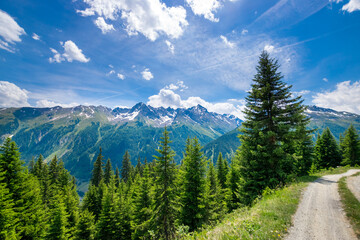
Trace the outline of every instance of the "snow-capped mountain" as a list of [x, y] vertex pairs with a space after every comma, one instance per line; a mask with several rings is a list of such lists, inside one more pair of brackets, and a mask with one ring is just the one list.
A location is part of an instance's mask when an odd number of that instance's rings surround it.
[[110, 121], [123, 122], [128, 122], [138, 120], [142, 120], [146, 122], [146, 123], [155, 127], [161, 127], [168, 126], [174, 124], [183, 124], [181, 123], [206, 125], [212, 127], [219, 128], [219, 126], [230, 126], [235, 127], [241, 125], [241, 120], [232, 115], [226, 114], [219, 114], [211, 112], [209, 113], [207, 109], [200, 105], [195, 106], [187, 109], [179, 108], [177, 109], [160, 107], [156, 108], [147, 105], [143, 103], [139, 103], [131, 108], [116, 108], [111, 111], [113, 116], [109, 118]]

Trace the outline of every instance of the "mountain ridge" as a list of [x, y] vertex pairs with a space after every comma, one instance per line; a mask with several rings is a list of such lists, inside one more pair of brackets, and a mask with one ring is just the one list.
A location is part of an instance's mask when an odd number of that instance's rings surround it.
[[[129, 108], [110, 108], [102, 106], [85, 106], [81, 105], [70, 108], [63, 108], [59, 106], [48, 108], [34, 108], [30, 107], [18, 108], [6, 108], [0, 109], [0, 138], [11, 136], [18, 145], [23, 158], [27, 163], [33, 157], [38, 157], [41, 153], [48, 162], [55, 155], [63, 159], [65, 166], [80, 182], [88, 182], [92, 166], [100, 147], [102, 147], [104, 157], [111, 159], [114, 167], [121, 167], [122, 156], [127, 149], [131, 156], [131, 160], [134, 165], [138, 157], [143, 162], [145, 158], [151, 162], [156, 152], [164, 126], [168, 127], [172, 142], [171, 147], [176, 153], [175, 161], [179, 162], [183, 155], [187, 138], [197, 137], [203, 148], [205, 154], [208, 158], [216, 160], [218, 153], [222, 152], [227, 159], [231, 159], [240, 143], [237, 130], [241, 124], [241, 120], [232, 115], [212, 113], [200, 105], [189, 108], [180, 108], [176, 109], [163, 107], [155, 108], [140, 102]], [[335, 136], [343, 132], [351, 123], [360, 130], [360, 115], [313, 106], [309, 106], [306, 114], [311, 117], [310, 128], [317, 128], [319, 133], [324, 127], [330, 127]]]

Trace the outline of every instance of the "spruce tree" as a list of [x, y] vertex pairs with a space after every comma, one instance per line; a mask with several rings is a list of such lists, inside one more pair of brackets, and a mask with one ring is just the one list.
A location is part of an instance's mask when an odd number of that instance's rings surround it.
[[97, 225], [97, 232], [96, 239], [106, 239], [110, 240], [121, 239], [120, 234], [119, 224], [120, 224], [119, 218], [118, 207], [118, 199], [116, 194], [115, 189], [114, 181], [112, 181], [111, 186], [104, 188], [102, 203], [102, 208]]
[[120, 174], [118, 167], [116, 167], [115, 176], [115, 184], [116, 188], [119, 188], [120, 182], [120, 178], [119, 174]]
[[295, 133], [298, 137], [295, 139], [293, 147], [294, 147], [294, 152], [293, 157], [294, 159], [295, 173], [300, 176], [308, 174], [314, 161], [314, 143], [312, 139], [312, 137], [309, 133], [313, 131], [308, 131], [304, 125], [300, 125], [296, 130]]
[[46, 232], [47, 222], [45, 210], [42, 199], [41, 192], [40, 184], [37, 178], [31, 175], [26, 172], [24, 172], [22, 177], [24, 178], [22, 186], [19, 190], [20, 190], [21, 194], [21, 202], [18, 206], [18, 217], [20, 220], [19, 222], [21, 226], [21, 234], [20, 232], [21, 239], [41, 239], [45, 237]]
[[222, 158], [222, 153], [220, 152], [218, 156], [217, 163], [217, 173], [219, 181], [221, 188], [225, 189], [226, 187], [226, 183], [227, 171], [225, 163], [226, 160]]
[[113, 173], [114, 175], [112, 168], [111, 161], [112, 160], [108, 159], [105, 166], [104, 177], [104, 182], [107, 186], [110, 182], [111, 177], [112, 179]]
[[351, 166], [360, 165], [360, 143], [359, 136], [357, 132], [357, 131], [352, 124], [351, 124], [347, 130], [345, 131], [343, 140], [341, 143], [341, 150], [343, 159], [341, 163], [343, 164], [341, 165], [349, 165]]
[[85, 210], [80, 213], [79, 223], [78, 223], [75, 235], [75, 240], [94, 240], [95, 234], [95, 228], [94, 215], [92, 215], [89, 211]]
[[133, 202], [134, 208], [133, 220], [134, 224], [134, 239], [146, 239], [150, 238], [149, 234], [150, 226], [150, 220], [152, 215], [151, 204], [152, 204], [151, 197], [151, 185], [149, 171], [149, 166], [146, 165], [143, 172], [143, 177], [141, 177], [139, 186], [136, 186], [134, 200]]
[[6, 184], [4, 181], [4, 176], [5, 172], [0, 168], [0, 239], [17, 239], [18, 237], [15, 230], [18, 223], [19, 219], [17, 219], [16, 214], [14, 210], [14, 204], [12, 200], [11, 194], [10, 194]]
[[325, 128], [320, 137], [317, 139], [315, 147], [315, 164], [318, 169], [334, 167], [340, 166], [339, 165], [341, 161], [341, 157], [340, 150], [335, 138], [331, 132], [329, 128]]
[[100, 183], [103, 179], [103, 171], [102, 166], [103, 168], [103, 161], [102, 150], [100, 147], [99, 153], [96, 160], [95, 160], [93, 169], [92, 174], [91, 180], [91, 184], [95, 186], [96, 187], [98, 187]]
[[127, 183], [130, 178], [131, 174], [131, 170], [132, 166], [130, 160], [130, 156], [128, 152], [129, 151], [126, 151], [123, 157], [121, 172], [121, 179], [125, 182]]
[[0, 169], [3, 174], [3, 178], [2, 183], [8, 188], [12, 203], [14, 203], [13, 211], [15, 212], [18, 223], [16, 226], [16, 233], [23, 239], [37, 239], [43, 237], [45, 227], [44, 212], [41, 199], [40, 188], [38, 181], [28, 173], [22, 165], [24, 163], [20, 159], [20, 154], [16, 145], [9, 137], [0, 148]]
[[85, 194], [83, 201], [83, 207], [84, 211], [86, 209], [94, 215], [95, 219], [95, 221], [97, 221], [101, 212], [102, 206], [103, 193], [106, 186], [103, 182], [102, 180], [97, 188], [95, 185], [90, 185], [88, 190]]
[[59, 200], [55, 201], [51, 209], [50, 222], [49, 230], [47, 234], [46, 239], [51, 240], [65, 240], [69, 239], [69, 233], [67, 228], [68, 222], [67, 224], [67, 219], [65, 207], [63, 202], [62, 202], [59, 197]]
[[205, 187], [205, 159], [201, 151], [201, 147], [196, 137], [191, 142], [190, 149], [190, 153], [185, 158], [183, 164], [184, 169], [183, 182], [184, 190], [181, 197], [182, 208], [181, 211], [181, 221], [184, 225], [189, 226], [189, 230], [193, 231], [201, 226], [204, 221], [205, 215], [204, 203]]
[[206, 199], [205, 203], [206, 209], [205, 207], [206, 213], [206, 221], [210, 223], [216, 222], [226, 211], [226, 207], [224, 199], [222, 196], [221, 191], [222, 190], [217, 177], [213, 163], [211, 162], [208, 169], [206, 183]]
[[153, 219], [154, 227], [156, 228], [156, 232], [157, 238], [169, 239], [173, 239], [175, 234], [175, 213], [176, 215], [175, 201], [176, 197], [174, 193], [175, 189], [176, 170], [176, 166], [174, 161], [174, 157], [175, 153], [170, 149], [172, 148], [168, 145], [172, 142], [169, 139], [169, 134], [165, 126], [163, 136], [161, 139], [159, 149], [156, 149], [160, 156], [155, 156], [155, 177], [156, 175], [155, 184], [155, 193]]
[[2, 146], [0, 146], [0, 168], [4, 173], [4, 180], [10, 193], [15, 201], [19, 200], [22, 194], [18, 190], [21, 186], [23, 182], [21, 177], [23, 169], [22, 164], [24, 163], [20, 159], [20, 154], [16, 145], [9, 137], [4, 142]]
[[140, 174], [138, 175], [142, 176], [143, 168], [141, 162], [140, 156], [139, 155], [137, 162], [137, 164], [135, 168], [135, 175]]
[[308, 120], [304, 114], [305, 109], [302, 103], [301, 97], [292, 98], [290, 91], [292, 86], [287, 84], [282, 81], [283, 76], [278, 72], [279, 66], [277, 60], [271, 58], [267, 52], [263, 51], [260, 56], [259, 63], [256, 69], [257, 73], [254, 77], [248, 96], [246, 97], [245, 120], [242, 125], [240, 139], [241, 140], [239, 164], [239, 171], [242, 181], [241, 192], [244, 203], [249, 204], [267, 187], [273, 188], [284, 183], [287, 179], [287, 175], [294, 171], [292, 156], [295, 150], [292, 147], [295, 137], [292, 133], [297, 126], [306, 124]]
[[34, 170], [33, 171], [35, 176], [39, 178], [37, 179], [42, 179], [43, 177], [43, 169], [44, 165], [47, 165], [44, 162], [43, 156], [40, 153], [39, 157], [36, 162], [34, 166]]
[[[48, 169], [49, 171], [49, 180], [52, 185], [57, 185], [59, 180], [59, 168], [58, 164], [59, 162], [57, 156], [55, 155], [50, 162]], [[39, 174], [41, 174], [41, 172], [39, 169]]]
[[239, 186], [240, 182], [239, 167], [238, 161], [239, 155], [238, 157], [239, 152], [237, 152], [237, 156], [235, 156], [232, 160], [230, 169], [228, 173], [227, 180], [227, 194], [226, 198], [227, 204], [227, 208], [230, 212], [231, 211], [239, 207], [241, 203], [240, 192]]

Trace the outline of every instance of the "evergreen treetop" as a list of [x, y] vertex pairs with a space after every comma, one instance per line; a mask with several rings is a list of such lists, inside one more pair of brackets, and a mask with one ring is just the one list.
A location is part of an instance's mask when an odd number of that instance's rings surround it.
[[103, 161], [102, 150], [100, 147], [99, 153], [96, 160], [95, 160], [93, 169], [92, 174], [91, 180], [91, 184], [97, 187], [98, 187], [100, 183], [103, 179], [104, 176], [103, 171]]

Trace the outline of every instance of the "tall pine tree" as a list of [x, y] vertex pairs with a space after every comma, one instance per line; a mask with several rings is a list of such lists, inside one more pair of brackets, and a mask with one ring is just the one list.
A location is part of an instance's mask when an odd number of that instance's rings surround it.
[[96, 160], [95, 160], [93, 169], [92, 174], [91, 180], [91, 184], [95, 186], [96, 187], [98, 187], [100, 183], [103, 179], [104, 176], [103, 171], [103, 161], [102, 150], [100, 147], [99, 153]]
[[104, 177], [104, 182], [107, 186], [110, 182], [110, 180], [114, 174], [112, 168], [111, 161], [112, 160], [108, 159], [105, 166]]
[[287, 84], [282, 81], [283, 77], [279, 71], [279, 65], [277, 61], [269, 56], [267, 52], [263, 51], [260, 56], [259, 63], [256, 69], [257, 73], [254, 77], [249, 94], [246, 98], [245, 120], [242, 125], [240, 138], [241, 142], [239, 164], [240, 177], [243, 180], [241, 188], [242, 198], [245, 204], [249, 204], [267, 187], [273, 188], [285, 182], [288, 174], [294, 172], [293, 160], [292, 156], [294, 152], [292, 146], [296, 136], [292, 134], [295, 130], [297, 126], [306, 124], [308, 120], [303, 113], [305, 109], [302, 103], [301, 97], [292, 98], [290, 91], [292, 86]]
[[175, 234], [175, 216], [176, 212], [175, 203], [176, 195], [174, 194], [175, 190], [176, 166], [175, 167], [174, 157], [175, 153], [170, 149], [172, 148], [168, 145], [172, 142], [169, 139], [169, 133], [165, 127], [163, 135], [161, 138], [159, 149], [156, 149], [160, 156], [155, 156], [155, 170], [156, 174], [155, 185], [154, 213], [153, 214], [154, 225], [156, 229], [157, 238], [169, 239], [173, 239]]
[[190, 141], [190, 146], [187, 146], [187, 149], [190, 149], [190, 153], [184, 158], [183, 165], [183, 184], [184, 190], [181, 197], [182, 208], [181, 211], [181, 220], [184, 225], [189, 226], [189, 230], [192, 231], [200, 227], [204, 221], [205, 217], [205, 197], [204, 199], [206, 185], [205, 184], [205, 174], [206, 170], [205, 165], [205, 159], [201, 151], [201, 147], [196, 137]]
[[126, 151], [123, 157], [121, 172], [121, 177], [124, 182], [128, 182], [128, 180], [130, 180], [131, 175], [131, 171], [132, 167], [130, 159], [130, 154]]

